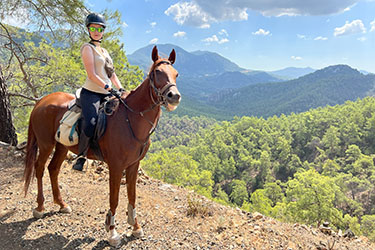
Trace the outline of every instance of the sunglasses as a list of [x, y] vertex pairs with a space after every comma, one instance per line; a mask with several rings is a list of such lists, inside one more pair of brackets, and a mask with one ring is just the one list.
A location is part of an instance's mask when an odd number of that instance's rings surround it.
[[97, 27], [99, 28], [93, 27], [89, 27], [89, 30], [92, 32], [99, 31], [97, 32], [101, 33], [105, 30], [104, 29], [103, 27]]

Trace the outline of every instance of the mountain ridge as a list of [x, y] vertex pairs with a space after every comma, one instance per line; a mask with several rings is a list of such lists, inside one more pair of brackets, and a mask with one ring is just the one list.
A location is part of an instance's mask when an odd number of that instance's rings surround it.
[[281, 70], [270, 71], [267, 73], [281, 77], [284, 79], [289, 80], [297, 78], [302, 76], [313, 72], [317, 70], [310, 67], [299, 68], [297, 67], [286, 67], [288, 68], [279, 69]]
[[[158, 44], [157, 46], [159, 51], [163, 57], [167, 57], [173, 48], [176, 52], [176, 62], [174, 66], [179, 72], [179, 77], [178, 81], [180, 90], [183, 95], [198, 98], [205, 98], [220, 91], [227, 89], [233, 89], [262, 82], [270, 82], [281, 81], [281, 79], [263, 71], [250, 71], [242, 68], [229, 60], [214, 52], [206, 51], [200, 51], [188, 52], [181, 47], [170, 44]], [[139, 65], [144, 72], [147, 72], [151, 64], [150, 52], [154, 45], [149, 45], [136, 51], [128, 56], [128, 60], [131, 64]]]
[[[159, 53], [164, 57], [168, 58], [169, 53], [174, 49], [175, 49], [177, 56], [176, 55], [177, 60], [174, 66], [178, 70], [180, 74], [197, 75], [211, 75], [227, 71], [240, 71], [245, 69], [241, 68], [236, 64], [214, 52], [204, 51], [194, 53], [188, 52], [182, 48], [178, 46], [171, 44], [159, 44], [155, 46], [157, 46]], [[148, 69], [152, 62], [150, 55], [153, 45], [149, 45], [139, 49], [127, 56], [130, 63], [135, 65], [139, 65], [141, 69], [148, 70]]]
[[[275, 115], [303, 112], [313, 108], [329, 105], [341, 104], [348, 100], [355, 100], [375, 93], [374, 73], [364, 74], [359, 70], [343, 64], [333, 65], [316, 70], [309, 67], [303, 68], [289, 67], [281, 70], [268, 72], [244, 69], [216, 53], [204, 51], [197, 51], [189, 52], [173, 44], [157, 45], [160, 51], [168, 53], [175, 47], [177, 57], [175, 67], [179, 72], [178, 87], [182, 95], [182, 101], [177, 113], [187, 115], [204, 115], [225, 121], [229, 117], [246, 115], [267, 117]], [[133, 53], [128, 58], [131, 63], [144, 60], [151, 61], [150, 56], [151, 48], [155, 45], [149, 45]], [[293, 79], [285, 80], [292, 76]]]
[[[278, 83], [272, 83], [258, 84], [241, 88], [226, 95], [219, 101], [209, 103], [218, 108], [222, 108], [227, 111], [234, 108], [239, 111], [234, 115], [244, 115], [267, 116], [302, 112], [310, 109], [328, 105], [332, 105], [341, 104], [348, 100], [353, 100], [365, 97], [373, 90], [375, 83], [375, 76], [371, 75], [364, 75], [357, 70], [352, 68], [347, 65], [337, 65], [324, 68], [296, 79]], [[258, 108], [263, 107], [261, 112]]]

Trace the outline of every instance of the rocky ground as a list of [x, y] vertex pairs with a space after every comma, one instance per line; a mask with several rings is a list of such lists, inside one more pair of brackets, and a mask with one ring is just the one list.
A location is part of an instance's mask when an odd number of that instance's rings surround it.
[[[324, 234], [321, 230], [304, 225], [283, 223], [259, 214], [253, 214], [214, 203], [183, 188], [163, 183], [141, 175], [137, 187], [137, 215], [145, 234], [142, 238], [136, 239], [130, 236], [131, 229], [126, 222], [126, 211], [127, 205], [126, 188], [122, 185], [120, 204], [117, 211], [117, 230], [122, 236], [121, 249], [352, 249], [359, 250], [375, 249], [375, 244], [362, 237], [342, 237], [335, 233], [331, 235]], [[57, 205], [53, 204], [48, 172], [45, 172], [44, 182], [46, 215], [41, 219], [34, 219], [30, 210], [36, 206], [36, 181], [32, 182], [28, 196], [24, 198], [22, 178], [24, 153], [11, 147], [0, 146], [0, 249], [110, 249], [104, 225], [105, 214], [109, 207], [108, 196], [108, 171], [104, 165], [91, 165], [82, 173], [71, 170], [71, 164], [68, 160], [64, 162], [60, 176], [60, 185], [64, 199], [73, 209], [72, 214], [59, 214]]]

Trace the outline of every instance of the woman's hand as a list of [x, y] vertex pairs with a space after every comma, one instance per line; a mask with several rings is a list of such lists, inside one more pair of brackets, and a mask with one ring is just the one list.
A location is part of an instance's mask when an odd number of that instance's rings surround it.
[[121, 98], [121, 92], [118, 91], [112, 88], [111, 88], [107, 91], [109, 91], [109, 93], [118, 98]]

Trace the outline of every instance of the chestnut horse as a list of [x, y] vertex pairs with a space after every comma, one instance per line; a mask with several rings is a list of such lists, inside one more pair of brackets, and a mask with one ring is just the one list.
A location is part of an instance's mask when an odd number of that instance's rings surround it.
[[[173, 49], [168, 59], [159, 57], [156, 45], [152, 52], [153, 63], [146, 79], [133, 91], [126, 97], [121, 97], [119, 106], [112, 116], [107, 117], [107, 130], [99, 142], [103, 157], [109, 168], [110, 209], [107, 214], [105, 223], [106, 229], [110, 232], [109, 243], [115, 246], [119, 244], [121, 239], [115, 228], [115, 215], [118, 204], [120, 184], [124, 170], [126, 170], [126, 177], [128, 200], [128, 223], [133, 226], [133, 235], [137, 237], [144, 235], [136, 216], [136, 182], [140, 160], [144, 157], [148, 149], [150, 142], [149, 138], [157, 123], [161, 113], [161, 105], [166, 106], [167, 110], [174, 110], [180, 102], [180, 94], [176, 85], [177, 72], [172, 65], [175, 61], [176, 54]], [[67, 110], [68, 103], [75, 98], [72, 94], [57, 92], [44, 97], [35, 105], [30, 117], [28, 132], [27, 150], [24, 173], [25, 187], [25, 196], [31, 180], [35, 173], [38, 188], [37, 201], [38, 205], [33, 211], [34, 217], [42, 218], [44, 209], [44, 200], [42, 179], [46, 162], [54, 148], [55, 150], [53, 156], [48, 166], [54, 201], [60, 206], [60, 213], [70, 213], [71, 209], [62, 199], [59, 188], [58, 177], [61, 165], [69, 150], [77, 154], [79, 146], [67, 147], [55, 141], [55, 134], [58, 128], [60, 119]], [[87, 158], [96, 159], [89, 149]]]

